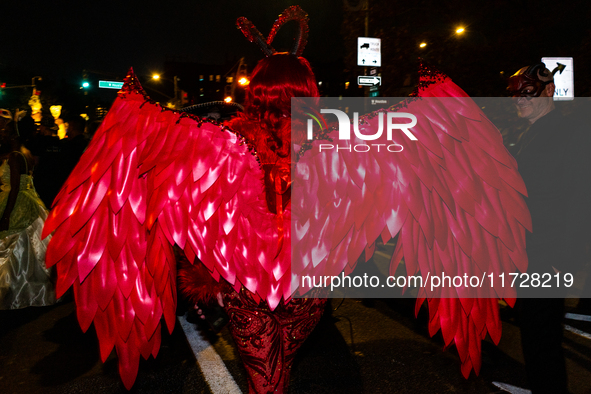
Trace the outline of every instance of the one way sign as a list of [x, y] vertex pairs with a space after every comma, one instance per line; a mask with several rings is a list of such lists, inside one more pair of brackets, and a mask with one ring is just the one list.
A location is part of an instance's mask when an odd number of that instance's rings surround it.
[[381, 77], [375, 76], [358, 76], [358, 85], [365, 86], [381, 86]]

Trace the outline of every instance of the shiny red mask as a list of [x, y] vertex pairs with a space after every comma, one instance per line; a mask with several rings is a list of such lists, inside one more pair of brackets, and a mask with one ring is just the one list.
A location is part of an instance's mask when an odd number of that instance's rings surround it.
[[532, 66], [522, 68], [508, 79], [508, 85], [507, 89], [511, 97], [539, 97], [549, 83], [553, 83], [553, 80], [544, 81], [539, 78], [539, 74], [545, 77], [545, 66], [542, 62]]

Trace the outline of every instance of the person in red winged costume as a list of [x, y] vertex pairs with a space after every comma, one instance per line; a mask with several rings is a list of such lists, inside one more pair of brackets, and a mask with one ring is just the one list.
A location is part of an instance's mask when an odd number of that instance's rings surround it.
[[[331, 152], [325, 161], [312, 149], [295, 149], [289, 133], [291, 96], [318, 96], [314, 76], [307, 61], [300, 57], [307, 35], [307, 15], [298, 7], [290, 7], [279, 17], [266, 40], [246, 18], [239, 18], [238, 25], [250, 41], [256, 41], [267, 55], [254, 70], [243, 115], [224, 126], [159, 106], [146, 96], [132, 71], [84, 155], [60, 192], [44, 228], [44, 235], [54, 234], [47, 252], [47, 266], [58, 266], [58, 297], [73, 285], [79, 323], [84, 331], [94, 322], [103, 362], [115, 347], [122, 379], [128, 390], [136, 380], [139, 358], [158, 355], [162, 316], [170, 332], [175, 324], [177, 270], [173, 244], [180, 248], [195, 270], [183, 268], [180, 278], [186, 293], [222, 293], [232, 332], [248, 372], [250, 392], [287, 392], [290, 366], [296, 351], [320, 319], [325, 300], [317, 298], [296, 298], [309, 290], [297, 286], [302, 275], [335, 275], [351, 273], [361, 252], [371, 257], [374, 241], [381, 236], [385, 241], [397, 235], [399, 240], [392, 262], [392, 273], [403, 256], [408, 275], [438, 273], [444, 268], [455, 272], [500, 273], [526, 269], [525, 229], [532, 226], [522, 195], [526, 192], [513, 159], [503, 147], [501, 135], [463, 91], [443, 75], [424, 69], [419, 96], [452, 98], [434, 108], [417, 98], [407, 101], [405, 111], [414, 113], [420, 122], [412, 130], [418, 139], [400, 154], [352, 159], [341, 152]], [[513, 292], [495, 288], [485, 298], [459, 293], [420, 294], [416, 309], [428, 299], [431, 335], [441, 329], [446, 345], [456, 344], [465, 376], [480, 369], [480, 343], [488, 332], [497, 343], [501, 332], [497, 298], [514, 302]], [[289, 20], [298, 20], [301, 29], [292, 53], [276, 53], [270, 45], [278, 29]], [[289, 170], [294, 161], [297, 173], [307, 169], [318, 187], [307, 187]], [[373, 113], [365, 116], [364, 123], [374, 127], [379, 118]], [[290, 198], [296, 185], [305, 191], [306, 198]], [[211, 276], [215, 285], [198, 285]], [[334, 129], [327, 137], [338, 138]], [[323, 141], [309, 143], [312, 148]]]
[[[179, 261], [179, 285], [183, 294], [194, 303], [211, 301], [215, 302], [217, 293], [223, 294], [222, 304], [230, 318], [229, 327], [248, 373], [250, 393], [287, 392], [291, 368], [296, 352], [315, 327], [322, 316], [326, 298], [292, 298], [288, 291], [290, 276], [290, 170], [292, 159], [291, 131], [292, 127], [291, 102], [292, 97], [318, 97], [319, 93], [315, 77], [307, 60], [299, 55], [303, 50], [307, 34], [307, 15], [299, 8], [293, 7], [283, 11], [266, 41], [247, 18], [240, 18], [237, 24], [250, 41], [257, 41], [267, 56], [259, 62], [252, 73], [244, 104], [244, 112], [229, 122], [228, 127], [240, 134], [256, 153], [262, 174], [256, 182], [264, 185], [264, 199], [268, 213], [272, 213], [271, 223], [262, 223], [258, 231], [272, 229], [273, 237], [267, 245], [270, 259], [261, 263], [264, 272], [256, 290], [237, 287], [233, 289], [224, 279], [218, 283], [213, 281], [206, 267], [198, 261], [193, 264], [184, 263], [184, 258]], [[300, 22], [300, 35], [291, 53], [278, 53], [269, 45], [277, 29], [291, 19]], [[270, 285], [266, 301], [261, 292], [268, 280]], [[245, 275], [251, 275], [261, 268], [245, 270]], [[243, 262], [245, 267], [250, 263]]]

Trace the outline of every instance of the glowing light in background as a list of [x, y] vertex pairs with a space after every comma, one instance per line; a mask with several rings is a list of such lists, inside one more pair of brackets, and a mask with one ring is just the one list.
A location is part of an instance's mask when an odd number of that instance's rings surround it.
[[66, 137], [66, 126], [63, 121], [63, 120], [59, 118], [61, 114], [62, 106], [60, 105], [54, 105], [50, 107], [50, 112], [54, 119], [56, 124], [58, 127], [58, 131], [57, 133], [59, 138], [62, 139]]

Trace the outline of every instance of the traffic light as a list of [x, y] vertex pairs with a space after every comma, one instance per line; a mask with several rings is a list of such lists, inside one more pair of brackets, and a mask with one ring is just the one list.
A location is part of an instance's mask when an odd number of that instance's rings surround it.
[[0, 82], [0, 100], [3, 97], [4, 93], [4, 88], [6, 88], [6, 83], [4, 82]]
[[83, 76], [81, 84], [81, 88], [84, 89], [88, 89], [90, 86], [90, 84], [88, 80], [88, 75], [86, 70], [83, 70]]

